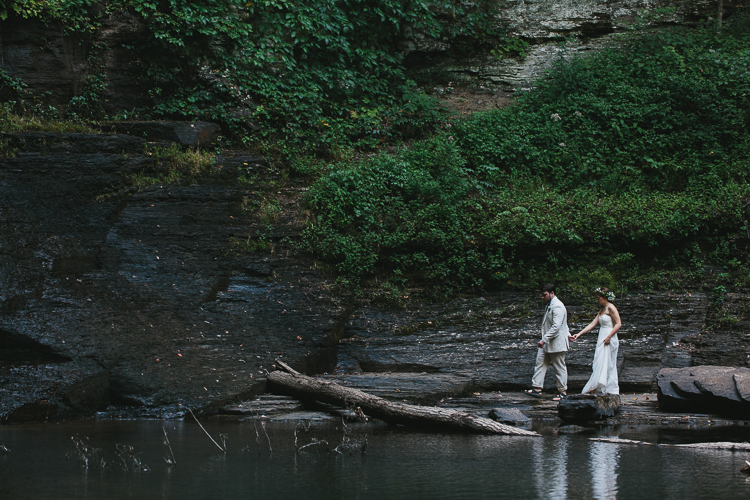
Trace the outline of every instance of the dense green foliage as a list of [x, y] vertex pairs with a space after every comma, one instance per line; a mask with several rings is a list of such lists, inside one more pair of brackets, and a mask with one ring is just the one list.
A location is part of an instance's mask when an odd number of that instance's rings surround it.
[[364, 278], [387, 275], [394, 281], [430, 284], [443, 291], [503, 283], [536, 283], [546, 279], [579, 280], [585, 274], [606, 285], [647, 285], [642, 276], [691, 275], [709, 261], [734, 267], [747, 281], [748, 207], [750, 200], [750, 31], [746, 25], [717, 37], [713, 30], [676, 31], [640, 37], [628, 45], [583, 59], [564, 60], [531, 92], [520, 97], [514, 106], [456, 121], [438, 135], [394, 156], [382, 155], [367, 163], [331, 165], [332, 171], [312, 188], [309, 200], [319, 217], [306, 233], [310, 247], [335, 265], [344, 279], [359, 283]]
[[[495, 0], [466, 3], [443, 0], [313, 0], [297, 1], [275, 0], [118, 0], [106, 3], [89, 0], [0, 0], [0, 16], [19, 15], [59, 21], [80, 32], [96, 31], [102, 16], [124, 12], [134, 13], [148, 25], [148, 38], [127, 47], [141, 65], [155, 105], [134, 112], [140, 118], [159, 117], [216, 121], [251, 141], [282, 140], [288, 149], [303, 143], [319, 150], [344, 142], [367, 148], [426, 133], [433, 127], [439, 113], [432, 99], [419, 92], [406, 74], [399, 45], [407, 29], [416, 30], [429, 36], [450, 38], [456, 46], [491, 44], [504, 34], [489, 11]], [[93, 77], [87, 94], [80, 96], [75, 104], [82, 109], [94, 99], [103, 79]], [[249, 121], [255, 127], [252, 135], [242, 129]], [[117, 117], [134, 117], [132, 110]]]
[[[657, 284], [692, 277], [707, 263], [723, 264], [739, 278], [748, 282], [750, 130], [750, 21], [740, 10], [719, 36], [713, 28], [667, 31], [631, 39], [628, 44], [581, 59], [562, 58], [553, 70], [510, 108], [447, 121], [430, 97], [418, 91], [404, 67], [399, 45], [409, 30], [449, 39], [461, 50], [476, 46], [500, 56], [525, 53], [524, 41], [508, 38], [491, 13], [495, 0], [465, 3], [442, 0], [259, 0], [114, 0], [0, 0], [0, 16], [37, 17], [89, 38], [89, 64], [95, 71], [68, 107], [69, 117], [102, 116], [96, 100], [106, 84], [95, 35], [105, 15], [135, 15], [147, 25], [147, 37], [126, 48], [139, 63], [154, 105], [113, 117], [199, 119], [219, 122], [247, 145], [274, 148], [294, 174], [316, 174], [319, 157], [334, 159], [310, 191], [307, 201], [317, 216], [304, 235], [307, 248], [334, 267], [343, 281], [360, 284], [374, 277], [397, 285], [427, 284], [442, 292], [556, 278], [583, 289], [589, 279], [611, 287]], [[425, 136], [434, 136], [362, 162], [340, 152], [352, 147], [369, 148]], [[182, 172], [174, 169], [132, 182], [160, 182]], [[22, 84], [0, 71], [0, 84], [24, 92]], [[247, 247], [262, 248], [248, 239]]]

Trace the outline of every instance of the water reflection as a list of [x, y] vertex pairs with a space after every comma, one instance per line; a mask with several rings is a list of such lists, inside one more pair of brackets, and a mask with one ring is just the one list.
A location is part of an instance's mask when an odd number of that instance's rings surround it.
[[[537, 438], [451, 434], [444, 434], [371, 424], [352, 426], [345, 431], [341, 423], [317, 423], [300, 436], [295, 448], [294, 424], [268, 423], [268, 438], [249, 422], [206, 421], [202, 423], [214, 437], [227, 433], [227, 453], [221, 453], [198, 426], [185, 422], [164, 422], [176, 464], [169, 464], [165, 458], [173, 456], [165, 444], [161, 421], [78, 422], [27, 426], [0, 426], [0, 443], [10, 451], [0, 450], [0, 498], [58, 499], [63, 498], [201, 498], [402, 499], [481, 498], [539, 499], [617, 498], [621, 499], [750, 498], [750, 485], [740, 471], [745, 455], [719, 450], [710, 452], [652, 446], [629, 446], [589, 441], [589, 435], [547, 435]], [[71, 436], [80, 436], [94, 450], [107, 465], [84, 468]], [[367, 453], [334, 453], [334, 449], [345, 438], [368, 441]], [[328, 441], [329, 445], [296, 450], [313, 439]]]
[[592, 442], [590, 445], [590, 462], [591, 478], [593, 498], [597, 499], [606, 500], [615, 499], [617, 496], [617, 486], [619, 450], [620, 446], [612, 443]]
[[537, 439], [533, 441], [532, 450], [534, 461], [534, 476], [539, 498], [560, 499], [567, 499], [568, 485], [568, 437], [561, 437], [557, 440]]

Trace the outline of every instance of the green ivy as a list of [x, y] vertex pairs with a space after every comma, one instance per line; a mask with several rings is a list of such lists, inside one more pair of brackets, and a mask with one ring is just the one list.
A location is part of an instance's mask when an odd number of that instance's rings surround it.
[[[406, 1], [402, 0], [262, 0], [258, 1], [236, 0], [117, 0], [103, 4], [87, 0], [2, 0], [0, 10], [4, 16], [15, 15], [63, 23], [66, 29], [82, 32], [96, 31], [102, 16], [127, 11], [141, 18], [150, 33], [146, 40], [126, 47], [140, 63], [155, 104], [137, 112], [140, 117], [213, 120], [258, 144], [274, 139], [294, 150], [295, 145], [316, 144], [324, 154], [330, 144], [344, 142], [360, 147], [371, 147], [423, 135], [432, 129], [440, 114], [435, 100], [420, 93], [408, 78], [399, 44], [410, 30], [436, 39], [449, 38], [455, 46], [490, 46], [505, 32], [493, 16], [496, 0], [465, 3], [441, 0]], [[88, 89], [72, 103], [79, 108], [90, 108], [100, 92], [101, 81], [90, 81]], [[253, 134], [242, 128], [250, 122]]]

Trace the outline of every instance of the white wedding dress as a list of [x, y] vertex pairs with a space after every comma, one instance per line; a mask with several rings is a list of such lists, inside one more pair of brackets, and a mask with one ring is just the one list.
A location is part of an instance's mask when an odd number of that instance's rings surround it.
[[593, 391], [597, 394], [619, 394], [619, 390], [617, 368], [617, 357], [619, 342], [616, 333], [610, 340], [608, 345], [604, 345], [604, 340], [610, 333], [613, 327], [612, 318], [608, 315], [604, 314], [599, 316], [599, 323], [600, 327], [592, 367], [592, 375], [582, 391], [583, 394]]

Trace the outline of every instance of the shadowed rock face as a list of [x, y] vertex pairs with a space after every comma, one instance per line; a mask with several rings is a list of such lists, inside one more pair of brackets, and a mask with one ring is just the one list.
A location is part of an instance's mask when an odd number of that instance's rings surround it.
[[176, 143], [186, 146], [193, 147], [209, 146], [216, 143], [221, 133], [221, 127], [215, 123], [199, 122], [149, 121], [123, 121], [109, 123], [107, 128], [136, 137], [142, 137], [148, 141]]
[[[0, 345], [5, 346], [0, 372], [0, 421], [58, 418], [102, 409], [109, 401], [146, 408], [150, 414], [180, 413], [180, 404], [202, 409], [263, 390], [263, 375], [277, 357], [293, 360], [297, 368], [314, 373], [331, 370], [336, 362], [330, 339], [343, 310], [322, 279], [310, 270], [310, 264], [272, 254], [235, 256], [230, 253], [230, 237], [252, 238], [259, 225], [243, 213], [242, 200], [254, 188], [232, 181], [239, 165], [254, 165], [256, 177], [268, 173], [257, 159], [247, 155], [219, 158], [210, 180], [203, 186], [156, 186], [127, 196], [96, 198], [123, 189], [123, 174], [139, 172], [150, 165], [150, 159], [141, 155], [143, 140], [125, 136], [96, 136], [98, 154], [86, 146], [93, 138], [72, 134], [53, 137], [26, 134], [15, 137], [16, 143], [30, 145], [13, 158], [0, 160]], [[271, 238], [280, 239], [294, 226], [283, 225]]]

